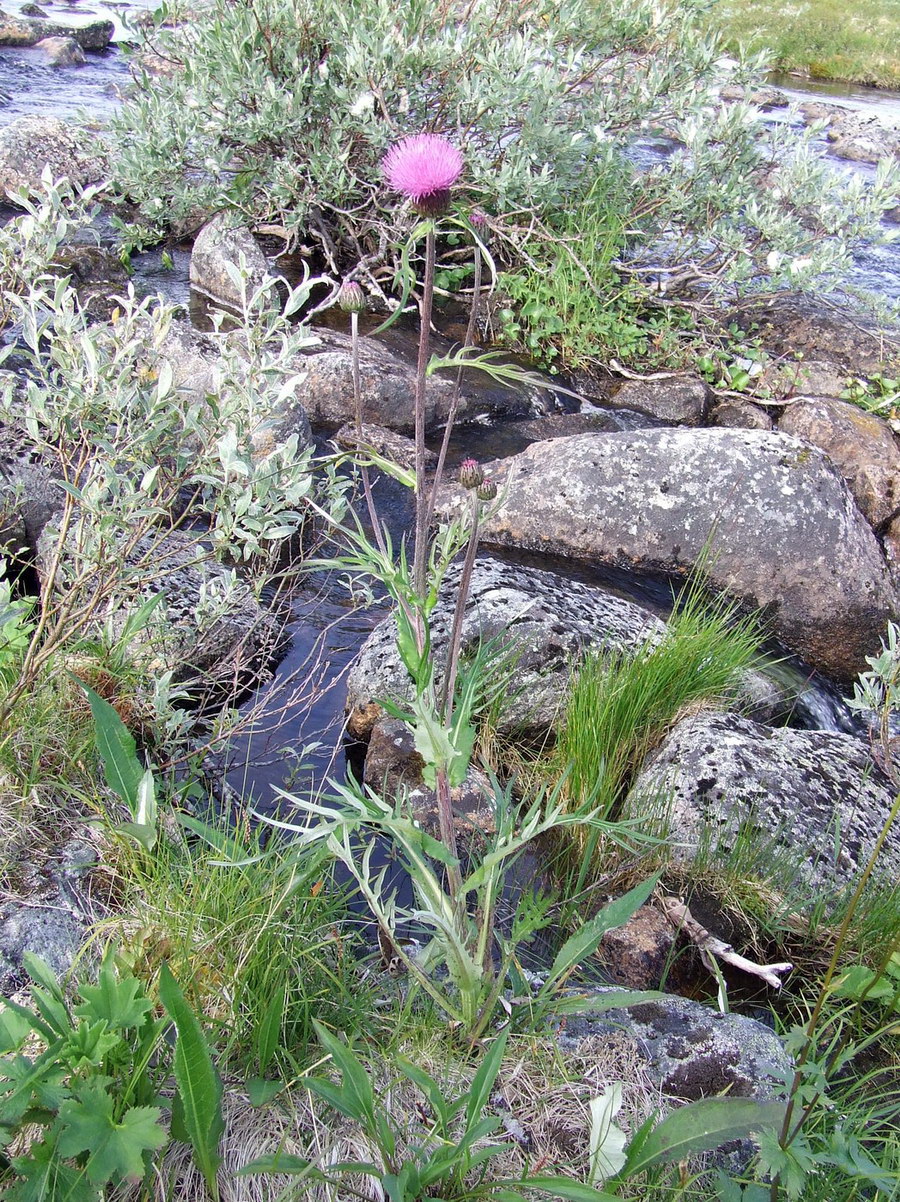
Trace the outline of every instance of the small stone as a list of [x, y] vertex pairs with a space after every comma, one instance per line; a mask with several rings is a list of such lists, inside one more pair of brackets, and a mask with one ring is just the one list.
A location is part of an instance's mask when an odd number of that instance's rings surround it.
[[242, 256], [247, 270], [246, 293], [249, 297], [263, 282], [268, 272], [267, 260], [252, 233], [246, 226], [234, 225], [230, 213], [220, 213], [199, 232], [192, 250], [190, 264], [190, 282], [192, 287], [204, 293], [217, 302], [233, 308], [240, 308], [243, 303], [241, 291], [229, 274], [228, 267], [238, 267]]

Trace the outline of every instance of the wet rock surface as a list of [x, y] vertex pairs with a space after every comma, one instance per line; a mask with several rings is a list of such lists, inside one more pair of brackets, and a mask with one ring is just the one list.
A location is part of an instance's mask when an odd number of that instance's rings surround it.
[[605, 403], [614, 409], [622, 408], [643, 414], [663, 424], [696, 426], [703, 423], [707, 414], [709, 390], [703, 381], [690, 376], [664, 380], [627, 380], [609, 396]]
[[21, 47], [33, 46], [48, 38], [63, 38], [73, 40], [82, 50], [101, 51], [107, 48], [114, 34], [114, 23], [109, 20], [98, 20], [86, 23], [65, 24], [38, 16], [13, 15], [0, 11], [0, 46]]
[[[800, 871], [811, 884], [832, 889], [850, 882], [866, 862], [891, 808], [896, 790], [870, 754], [868, 743], [854, 736], [828, 731], [773, 729], [732, 714], [706, 713], [680, 721], [642, 769], [626, 801], [626, 812], [637, 813], [650, 804], [671, 804], [671, 844], [677, 857], [687, 857], [705, 840], [725, 850], [731, 849], [744, 829], [803, 860]], [[881, 855], [881, 870], [892, 880], [900, 873], [900, 835], [890, 835]]]
[[772, 1101], [784, 1095], [793, 1063], [775, 1033], [756, 1020], [732, 1013], [724, 1015], [690, 999], [671, 995], [620, 1009], [613, 1009], [594, 1015], [570, 1015], [557, 1037], [561, 1048], [575, 1050], [583, 1040], [601, 1034], [624, 1033], [632, 1038], [665, 1095], [690, 1101], [722, 1094]]
[[[879, 544], [833, 465], [821, 451], [781, 434], [745, 430], [681, 429], [615, 434], [590, 434], [536, 444], [494, 467], [505, 501], [484, 528], [483, 543], [540, 551], [628, 569], [684, 574], [704, 559], [711, 585], [763, 612], [768, 626], [811, 665], [839, 678], [852, 677], [865, 667], [865, 656], [877, 652], [886, 622], [896, 611], [897, 600]], [[443, 514], [458, 513], [464, 502], [459, 490], [447, 490], [440, 507]]]
[[86, 60], [83, 50], [74, 38], [65, 36], [46, 37], [36, 44], [36, 49], [40, 50], [45, 53], [53, 66], [79, 66], [84, 64]]

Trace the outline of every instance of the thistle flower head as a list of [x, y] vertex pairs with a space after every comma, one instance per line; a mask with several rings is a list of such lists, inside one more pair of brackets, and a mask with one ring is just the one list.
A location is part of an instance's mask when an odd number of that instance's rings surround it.
[[427, 216], [436, 216], [445, 210], [449, 201], [450, 189], [459, 177], [463, 168], [463, 157], [460, 151], [445, 138], [432, 134], [420, 134], [403, 139], [388, 152], [382, 163], [382, 168], [390, 186], [408, 197], [418, 211]]
[[362, 313], [366, 307], [366, 297], [360, 285], [353, 281], [345, 280], [338, 291], [337, 300], [338, 306], [346, 313]]
[[468, 490], [478, 487], [484, 481], [484, 474], [478, 462], [472, 458], [468, 458], [461, 462], [459, 470], [459, 481], [462, 487]]
[[490, 479], [486, 479], [476, 487], [475, 495], [479, 501], [486, 502], [491, 502], [497, 497], [498, 491], [496, 483]]

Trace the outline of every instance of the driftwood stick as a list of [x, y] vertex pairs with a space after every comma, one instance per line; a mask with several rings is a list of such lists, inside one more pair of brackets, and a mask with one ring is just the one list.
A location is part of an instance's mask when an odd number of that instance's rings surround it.
[[670, 896], [662, 899], [663, 912], [674, 927], [683, 931], [699, 949], [702, 962], [710, 971], [714, 971], [710, 958], [715, 957], [763, 980], [775, 989], [781, 988], [781, 975], [790, 972], [794, 966], [790, 963], [759, 964], [739, 954], [728, 944], [714, 936], [695, 919], [681, 897]]

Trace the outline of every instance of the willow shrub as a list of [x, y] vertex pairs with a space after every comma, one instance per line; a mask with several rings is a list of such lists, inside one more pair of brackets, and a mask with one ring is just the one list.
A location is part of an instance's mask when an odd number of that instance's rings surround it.
[[[446, 135], [466, 153], [465, 204], [480, 204], [490, 215], [498, 267], [543, 269], [548, 257], [539, 247], [572, 238], [567, 217], [589, 197], [609, 215], [621, 267], [599, 280], [601, 293], [617, 288], [623, 275], [640, 288], [676, 277], [715, 290], [811, 286], [825, 274], [837, 284], [855, 244], [878, 233], [882, 212], [898, 202], [898, 168], [885, 168], [872, 183], [836, 175], [824, 165], [809, 132], [767, 122], [754, 106], [720, 103], [721, 48], [702, 24], [703, 0], [551, 0], [394, 3], [390, 0], [210, 0], [182, 22], [144, 32], [145, 44], [175, 66], [165, 77], [138, 72], [137, 85], [114, 120], [114, 177], [119, 190], [139, 203], [143, 218], [160, 229], [229, 207], [252, 223], [279, 223], [296, 239], [320, 250], [332, 270], [345, 272], [364, 259], [370, 280], [388, 287], [409, 220], [385, 187], [379, 162], [400, 136], [425, 130]], [[736, 78], [758, 77], [762, 62], [739, 65]], [[666, 156], [648, 155], [648, 141], [667, 139]]]

